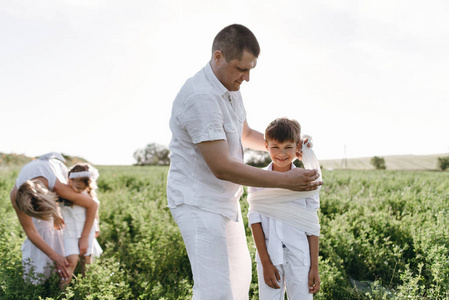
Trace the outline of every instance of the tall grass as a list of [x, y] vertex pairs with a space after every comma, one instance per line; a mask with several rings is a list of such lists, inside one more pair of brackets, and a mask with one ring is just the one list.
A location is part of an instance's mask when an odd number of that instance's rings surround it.
[[[321, 191], [320, 221], [322, 226], [320, 241], [320, 272], [323, 287], [314, 299], [449, 299], [449, 197], [448, 193], [449, 177], [444, 172], [362, 171], [326, 171], [324, 175], [325, 185]], [[93, 263], [84, 278], [77, 276], [72, 285], [63, 293], [59, 290], [56, 275], [40, 287], [25, 283], [22, 278], [20, 247], [25, 237], [9, 201], [9, 194], [20, 167], [0, 167], [0, 295], [1, 299], [124, 299], [190, 299], [192, 283], [189, 263], [180, 233], [166, 206], [166, 167], [100, 167], [99, 187], [101, 230], [99, 241], [104, 251], [103, 255]], [[258, 299], [256, 273], [254, 269], [249, 299]], [[353, 288], [350, 279], [369, 283], [370, 291]], [[246, 226], [249, 249], [254, 256], [255, 248], [251, 236], [250, 229]], [[246, 222], [247, 204], [245, 197], [242, 201], [242, 212]]]

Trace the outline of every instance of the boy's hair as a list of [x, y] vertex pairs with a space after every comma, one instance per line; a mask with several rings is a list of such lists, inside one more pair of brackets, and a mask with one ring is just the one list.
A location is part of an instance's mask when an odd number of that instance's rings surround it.
[[58, 215], [58, 207], [57, 202], [58, 198], [57, 194], [49, 190], [40, 180], [36, 179], [32, 179], [25, 182], [18, 188], [16, 196], [15, 202], [18, 208], [26, 214], [32, 217], [43, 220], [49, 221], [53, 215]]
[[219, 49], [223, 54], [225, 59], [228, 63], [233, 60], [236, 59], [240, 60], [242, 57], [245, 50], [249, 52], [257, 58], [260, 53], [260, 47], [258, 42], [254, 34], [246, 27], [242, 25], [238, 24], [234, 24], [228, 26], [224, 28], [218, 33], [214, 39], [212, 47], [212, 53]]
[[278, 118], [271, 122], [268, 126], [265, 131], [265, 141], [272, 140], [278, 141], [278, 142], [282, 143], [286, 141], [292, 141], [297, 145], [301, 140], [301, 129], [300, 124], [296, 120], [283, 117], [284, 118]]
[[85, 176], [73, 178], [72, 179], [70, 175], [73, 173], [83, 172], [87, 172], [87, 171], [91, 172], [95, 169], [92, 166], [87, 163], [78, 163], [70, 168], [68, 172], [68, 177], [72, 180], [77, 180], [82, 182], [86, 187], [86, 189], [88, 193], [91, 197], [95, 197], [96, 195], [95, 190], [97, 187], [96, 183], [92, 176]]

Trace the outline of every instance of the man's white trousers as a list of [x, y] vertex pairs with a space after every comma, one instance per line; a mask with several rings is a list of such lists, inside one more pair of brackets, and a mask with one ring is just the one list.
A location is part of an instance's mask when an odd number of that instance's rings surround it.
[[204, 300], [208, 299], [219, 300], [247, 300], [251, 281], [251, 259], [249, 254], [243, 222], [239, 207], [239, 222], [233, 221], [219, 214], [206, 211], [190, 205], [184, 204], [170, 209], [173, 216], [181, 231], [190, 261], [194, 280], [193, 295], [193, 300]]

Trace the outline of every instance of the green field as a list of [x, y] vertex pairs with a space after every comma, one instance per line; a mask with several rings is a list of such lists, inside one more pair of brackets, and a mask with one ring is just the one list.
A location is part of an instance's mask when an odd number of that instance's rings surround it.
[[[322, 227], [320, 242], [320, 273], [323, 286], [314, 299], [449, 299], [449, 177], [447, 172], [421, 171], [323, 171], [325, 185], [321, 191], [321, 209], [319, 214]], [[0, 165], [0, 299], [191, 299], [192, 280], [190, 274], [190, 267], [179, 231], [166, 206], [166, 167], [100, 167], [99, 187], [101, 230], [99, 241], [104, 251], [102, 257], [95, 261], [84, 278], [78, 277], [63, 295], [59, 290], [56, 277], [51, 278], [46, 284], [38, 286], [26, 284], [22, 279], [20, 247], [25, 237], [9, 201], [9, 194], [20, 167]], [[250, 299], [258, 299], [256, 273], [254, 268]], [[250, 251], [254, 256], [255, 249], [248, 226], [247, 234]], [[242, 200], [243, 215], [247, 216], [246, 194]]]

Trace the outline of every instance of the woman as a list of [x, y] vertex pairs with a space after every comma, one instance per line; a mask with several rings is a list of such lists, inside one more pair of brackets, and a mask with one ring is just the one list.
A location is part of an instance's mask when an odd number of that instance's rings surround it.
[[69, 265], [64, 255], [62, 236], [63, 221], [59, 216], [57, 202], [58, 196], [62, 197], [87, 208], [85, 225], [79, 243], [80, 253], [85, 253], [88, 245], [88, 237], [94, 221], [97, 208], [97, 203], [88, 195], [74, 192], [67, 184], [67, 167], [62, 163], [66, 160], [58, 153], [52, 152], [32, 161], [24, 166], [19, 174], [15, 185], [10, 194], [11, 201], [22, 227], [28, 237], [22, 245], [22, 261], [24, 269], [24, 279], [28, 279], [34, 284], [39, 284], [48, 279], [52, 272], [54, 265], [62, 281], [70, 277], [67, 269]]

